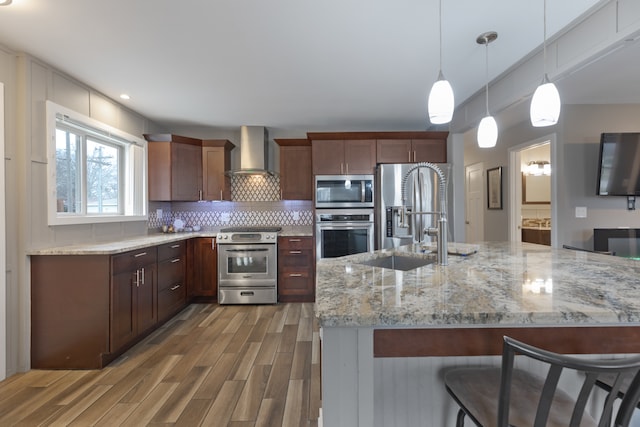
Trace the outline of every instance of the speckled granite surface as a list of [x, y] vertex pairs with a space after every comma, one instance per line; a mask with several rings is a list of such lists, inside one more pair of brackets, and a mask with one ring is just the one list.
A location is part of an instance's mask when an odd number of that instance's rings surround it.
[[[217, 228], [198, 232], [160, 233], [152, 233], [145, 235], [136, 236], [129, 239], [125, 239], [111, 242], [79, 244], [29, 250], [28, 255], [91, 255], [114, 254], [125, 252], [151, 246], [164, 244], [196, 237], [215, 237], [218, 230]], [[312, 226], [283, 226], [279, 235], [288, 236], [312, 236]]]
[[316, 271], [316, 313], [322, 326], [328, 327], [345, 326], [385, 327], [424, 326], [481, 326], [613, 324], [640, 322], [640, 262], [611, 256], [560, 249], [525, 243], [491, 242], [480, 244], [477, 253], [467, 256], [449, 255], [449, 265], [445, 267], [433, 264], [410, 271], [399, 271], [362, 265], [359, 261], [400, 253], [415, 256], [434, 256], [421, 253], [421, 248], [409, 246], [398, 249], [331, 259], [319, 260]]

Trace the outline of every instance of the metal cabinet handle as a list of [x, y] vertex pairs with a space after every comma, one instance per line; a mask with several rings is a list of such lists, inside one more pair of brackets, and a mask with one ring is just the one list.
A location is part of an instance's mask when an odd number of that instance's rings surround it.
[[136, 287], [139, 287], [139, 283], [140, 277], [139, 275], [140, 271], [138, 270], [136, 270], [135, 275], [135, 283]]
[[175, 249], [180, 247], [182, 245], [178, 244], [177, 244], [170, 246], [171, 249]]
[[144, 285], [145, 283], [145, 268], [141, 268], [141, 284]]
[[302, 240], [300, 239], [289, 239], [289, 242], [299, 242]]
[[181, 260], [180, 258], [176, 258], [176, 259], [171, 260], [171, 263], [176, 263], [181, 261]]
[[199, 190], [199, 200], [202, 201], [203, 199], [203, 190]]
[[288, 276], [293, 277], [300, 277], [303, 275], [299, 273], [292, 273]]
[[183, 285], [180, 284], [178, 284], [170, 288], [171, 291], [174, 291], [178, 289]]
[[220, 193], [220, 200], [223, 200], [223, 191], [221, 188]]
[[303, 252], [301, 251], [289, 251], [289, 254], [300, 254]]
[[134, 255], [135, 258], [147, 255], [147, 252], [144, 252], [140, 253]]

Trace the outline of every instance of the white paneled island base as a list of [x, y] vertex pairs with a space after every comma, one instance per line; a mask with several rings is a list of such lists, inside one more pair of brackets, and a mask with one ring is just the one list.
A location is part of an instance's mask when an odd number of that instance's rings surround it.
[[[480, 245], [478, 253], [465, 257], [449, 257], [450, 266], [443, 267], [434, 264], [408, 271], [399, 271], [362, 265], [361, 261], [391, 254], [387, 251], [321, 260], [317, 265], [316, 313], [322, 328], [322, 392], [323, 422], [325, 426], [455, 426], [456, 405], [446, 392], [442, 379], [444, 369], [454, 366], [498, 363], [502, 335], [509, 335], [559, 352], [579, 354], [605, 354], [640, 353], [640, 268], [638, 262], [604, 255], [582, 253], [530, 244], [488, 243]], [[408, 256], [427, 256], [420, 247], [412, 246], [393, 251]], [[562, 384], [568, 388], [574, 384], [570, 377]], [[602, 405], [593, 401], [592, 410], [597, 411]]]

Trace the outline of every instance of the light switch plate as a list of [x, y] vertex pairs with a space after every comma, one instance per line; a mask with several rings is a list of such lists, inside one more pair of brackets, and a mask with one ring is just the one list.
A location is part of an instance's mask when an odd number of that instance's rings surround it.
[[575, 210], [575, 217], [578, 218], [586, 218], [587, 216], [587, 208], [585, 207], [576, 207]]
[[159, 220], [160, 219], [163, 217], [163, 210], [161, 209], [156, 209], [156, 216]]
[[229, 213], [227, 212], [223, 212], [221, 215], [221, 220], [224, 224], [225, 223], [229, 222], [230, 218]]
[[293, 211], [293, 212], [292, 216], [294, 221], [298, 221], [299, 219], [299, 212], [297, 211]]

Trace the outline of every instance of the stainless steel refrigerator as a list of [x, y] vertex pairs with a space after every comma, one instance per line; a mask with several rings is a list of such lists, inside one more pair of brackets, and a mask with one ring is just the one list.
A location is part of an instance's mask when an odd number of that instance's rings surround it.
[[[424, 234], [425, 229], [431, 227], [437, 227], [438, 216], [435, 212], [439, 212], [440, 188], [438, 177], [435, 171], [426, 167], [421, 167], [413, 171], [406, 181], [405, 190], [405, 203], [411, 212], [434, 212], [432, 215], [408, 215], [406, 223], [408, 227], [401, 227], [402, 187], [402, 181], [407, 172], [416, 164], [378, 164], [376, 174], [375, 225], [375, 233], [376, 249], [392, 248], [417, 242], [435, 242], [435, 238]], [[451, 188], [450, 179], [450, 164], [436, 164], [442, 171], [447, 181], [447, 189]]]

